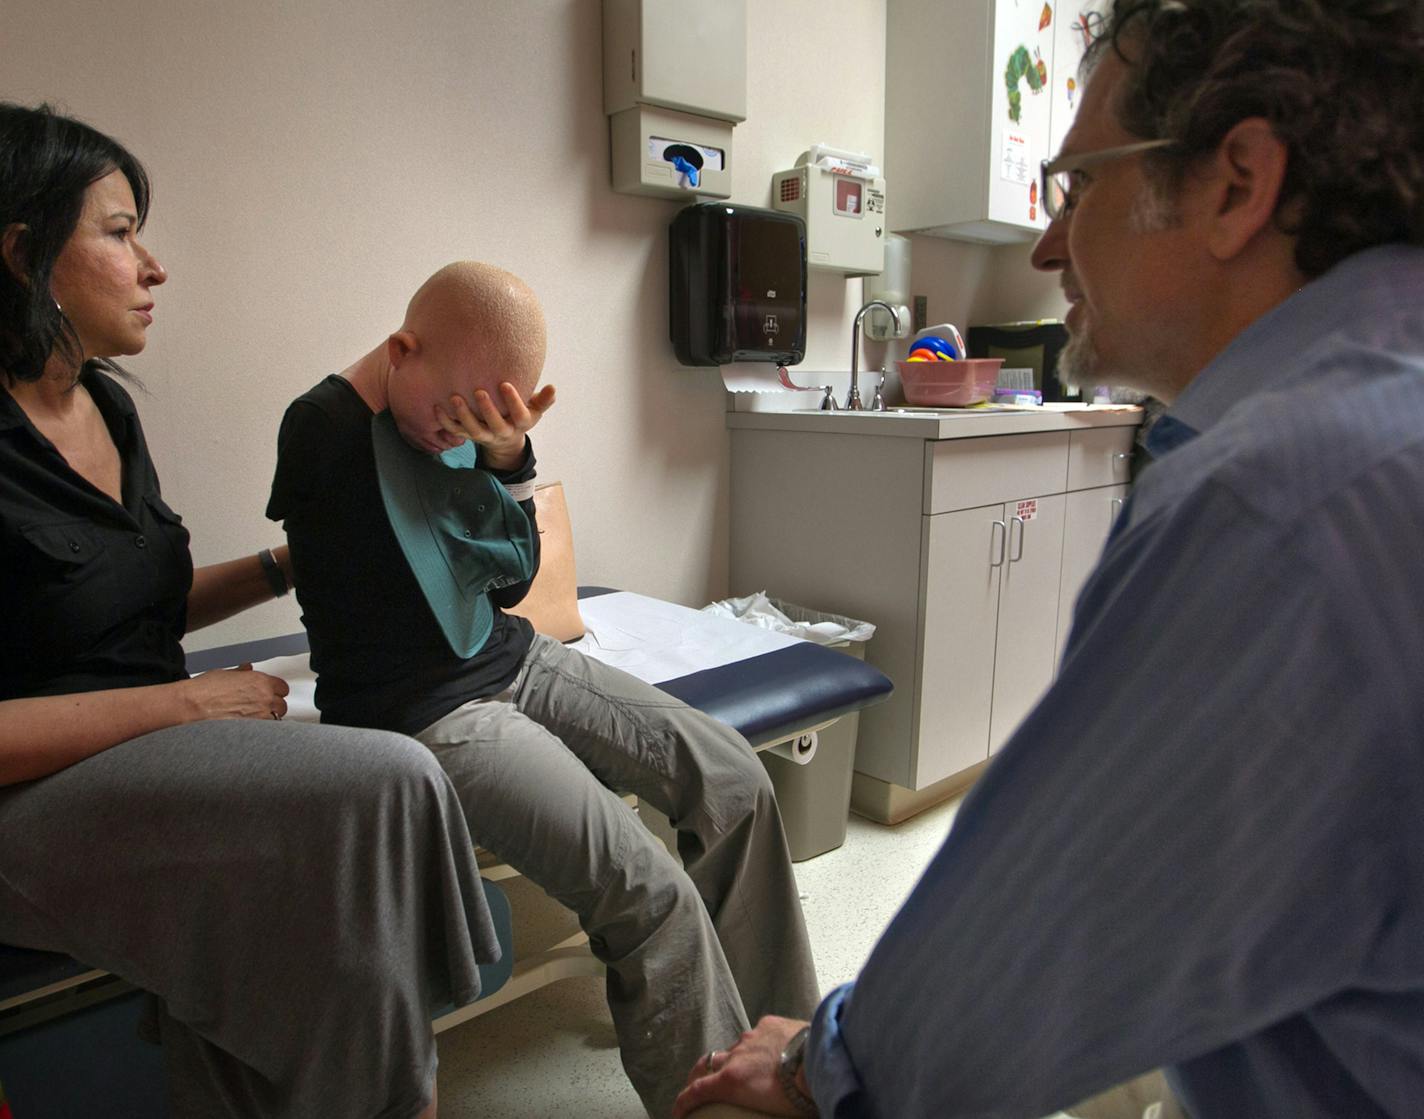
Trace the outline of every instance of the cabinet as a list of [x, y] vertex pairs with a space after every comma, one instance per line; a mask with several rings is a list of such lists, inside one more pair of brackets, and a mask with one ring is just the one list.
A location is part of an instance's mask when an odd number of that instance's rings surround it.
[[1052, 680], [1066, 638], [1076, 594], [1091, 571], [1125, 492], [1136, 415], [1118, 415], [1116, 424], [967, 438], [916, 438], [777, 429], [774, 415], [738, 414], [732, 438], [731, 592], [740, 595], [760, 590], [810, 606], [866, 619], [878, 625], [866, 655], [896, 683], [894, 696], [861, 714], [856, 770], [905, 789], [921, 790], [982, 762], [1005, 741]]
[[886, 177], [893, 190], [890, 229], [993, 243], [1032, 240], [1045, 226], [1038, 184], [1040, 162], [1055, 154], [1071, 124], [1079, 97], [1077, 70], [1103, 0], [963, 0], [887, 0], [886, 130]]
[[[1062, 494], [931, 516], [924, 538], [925, 610], [917, 736], [922, 748], [917, 769], [918, 784], [927, 784], [972, 766], [996, 750], [1051, 682], [1055, 660], [1065, 502]], [[954, 634], [954, 640], [934, 641], [933, 634]]]

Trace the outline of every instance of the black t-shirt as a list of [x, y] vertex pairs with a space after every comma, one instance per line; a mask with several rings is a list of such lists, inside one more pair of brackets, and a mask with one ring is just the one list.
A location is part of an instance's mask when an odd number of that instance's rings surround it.
[[161, 499], [158, 480], [131, 397], [114, 379], [88, 366], [79, 379], [98, 407], [121, 458], [122, 506], [74, 471], [52, 443], [34, 427], [12, 396], [0, 385], [0, 618], [4, 622], [0, 647], [0, 699], [73, 693], [170, 682], [186, 676], [181, 644], [193, 571], [186, 528]]
[[[459, 658], [451, 649], [407, 563], [386, 516], [372, 446], [370, 409], [345, 378], [332, 374], [291, 404], [279, 432], [278, 460], [267, 516], [285, 523], [303, 622], [309, 634], [312, 665], [317, 674], [316, 702], [324, 722], [394, 730], [413, 735], [463, 703], [499, 692], [514, 679], [533, 638], [528, 621], [504, 614], [498, 607], [515, 605], [527, 593], [528, 582], [493, 592], [494, 624], [486, 644], [470, 659]], [[501, 481], [518, 482], [534, 475], [531, 449], [522, 468], [511, 474], [495, 474]], [[534, 525], [534, 501], [521, 504]]]

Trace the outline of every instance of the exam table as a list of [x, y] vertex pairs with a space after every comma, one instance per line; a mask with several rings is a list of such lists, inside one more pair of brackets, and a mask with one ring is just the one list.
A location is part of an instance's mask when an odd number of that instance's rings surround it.
[[[578, 610], [587, 631], [574, 647], [639, 677], [738, 729], [756, 749], [781, 747], [818, 733], [838, 717], [888, 698], [892, 682], [872, 666], [833, 649], [630, 592], [586, 586], [578, 590]], [[16, 1115], [86, 1114], [102, 1099], [106, 1116], [156, 1118], [166, 1114], [160, 1050], [135, 1036], [143, 995], [118, 978], [58, 954], [0, 945], [0, 1077]], [[563, 977], [603, 973], [581, 934], [528, 959], [513, 961], [511, 907], [497, 883], [516, 873], [480, 851], [481, 873], [504, 955], [499, 962], [481, 969], [482, 996], [468, 1006], [444, 1008], [433, 1024], [438, 1033]], [[304, 633], [192, 653], [187, 660], [191, 673], [249, 662], [290, 682], [288, 718], [316, 718]]]

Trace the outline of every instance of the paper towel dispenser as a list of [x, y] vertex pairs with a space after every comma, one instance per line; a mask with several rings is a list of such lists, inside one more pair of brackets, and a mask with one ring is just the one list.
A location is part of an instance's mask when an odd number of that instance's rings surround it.
[[691, 366], [721, 365], [736, 362], [766, 362], [793, 366], [804, 358], [806, 333], [807, 252], [805, 224], [797, 215], [719, 202], [709, 202], [684, 207], [674, 218], [670, 228], [670, 336], [679, 362]]

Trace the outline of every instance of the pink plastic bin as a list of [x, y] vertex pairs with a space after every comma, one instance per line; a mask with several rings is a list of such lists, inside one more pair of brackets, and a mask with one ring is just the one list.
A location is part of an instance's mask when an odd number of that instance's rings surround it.
[[906, 403], [924, 406], [968, 406], [986, 401], [993, 395], [1003, 358], [983, 358], [952, 361], [897, 362]]

